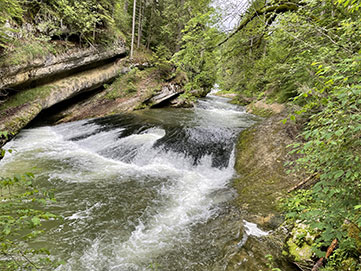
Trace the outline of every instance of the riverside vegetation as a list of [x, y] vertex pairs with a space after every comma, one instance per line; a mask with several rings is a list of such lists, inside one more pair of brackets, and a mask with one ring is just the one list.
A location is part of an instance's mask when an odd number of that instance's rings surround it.
[[[286, 121], [296, 122], [303, 127], [298, 142], [289, 146], [289, 152], [298, 154], [299, 158], [286, 165], [290, 172], [301, 172], [307, 181], [281, 203], [287, 220], [292, 224], [304, 225], [314, 237], [311, 242], [306, 233], [299, 238], [298, 242], [301, 247], [306, 243], [313, 248], [310, 256], [315, 262], [326, 255], [326, 249], [337, 239], [338, 247], [324, 263], [324, 270], [360, 270], [361, 240], [361, 164], [360, 159], [361, 147], [361, 37], [360, 0], [252, 1], [245, 9], [235, 30], [227, 36], [219, 29], [217, 11], [209, 6], [211, 1], [181, 0], [177, 1], [163, 0], [159, 1], [138, 1], [137, 18], [138, 51], [152, 51], [153, 57], [149, 58], [166, 80], [181, 72], [186, 81], [184, 98], [192, 99], [192, 90], [203, 89], [208, 92], [216, 81], [224, 92], [237, 94], [233, 101], [242, 104], [260, 100], [269, 103], [278, 102], [295, 109]], [[106, 0], [96, 1], [58, 0], [34, 1], [0, 0], [0, 45], [2, 66], [15, 65], [48, 53], [57, 54], [75, 47], [107, 46], [120, 39], [129, 42], [131, 29], [132, 3], [125, 0]], [[8, 255], [9, 226], [18, 219], [8, 219], [2, 226], [2, 256]], [[40, 225], [40, 220], [52, 216], [35, 213], [27, 215], [30, 228]], [[2, 187], [8, 187], [22, 178], [10, 179], [2, 178]], [[6, 264], [13, 269], [20, 267], [17, 259], [9, 257]], [[27, 250], [15, 248], [21, 256]], [[6, 101], [7, 91], [2, 93], [2, 101]], [[129, 85], [128, 92], [133, 92], [133, 86]]]
[[261, 1], [253, 2], [244, 15], [239, 26], [221, 49], [224, 60], [220, 66], [220, 88], [241, 94], [239, 102], [250, 96], [270, 102], [296, 104], [300, 108], [290, 115], [290, 121], [302, 122], [304, 127], [299, 137], [301, 141], [290, 146], [290, 152], [296, 152], [302, 156], [291, 164], [294, 170], [312, 176], [306, 185], [309, 189], [299, 190], [283, 202], [287, 219], [308, 225], [316, 237], [312, 244], [314, 258], [325, 257], [325, 251], [332, 241], [338, 239], [339, 247], [328, 260], [325, 270], [360, 270], [359, 258], [360, 254], [361, 219], [360, 204], [361, 186], [360, 181], [361, 165], [360, 161], [361, 145], [361, 83], [359, 73], [361, 66], [360, 43], [361, 23], [359, 10], [361, 6], [361, 1], [271, 1], [266, 4]]

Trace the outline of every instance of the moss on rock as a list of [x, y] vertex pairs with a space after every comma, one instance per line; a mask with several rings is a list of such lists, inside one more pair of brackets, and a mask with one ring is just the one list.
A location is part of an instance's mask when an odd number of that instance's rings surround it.
[[292, 123], [282, 124], [281, 120], [287, 116], [287, 113], [275, 115], [262, 121], [257, 125], [242, 132], [237, 143], [236, 161], [235, 168], [238, 174], [234, 183], [239, 194], [238, 201], [242, 209], [247, 209], [251, 213], [267, 216], [271, 213], [277, 213], [278, 199], [284, 196], [287, 192], [288, 188], [292, 187], [299, 179], [295, 176], [290, 176], [285, 173], [284, 163], [293, 159], [288, 153], [287, 146], [294, 141], [298, 132], [298, 127]]
[[[271, 253], [278, 261], [277, 266], [285, 265], [284, 254], [282, 257], [282, 248], [286, 242], [289, 231], [287, 227], [283, 226], [283, 219], [282, 215], [278, 209], [279, 199], [285, 197], [288, 189], [292, 187], [300, 181], [300, 176], [293, 176], [285, 174], [285, 162], [295, 160], [294, 156], [288, 153], [287, 146], [295, 141], [300, 129], [296, 124], [292, 123], [282, 124], [282, 120], [287, 117], [287, 111], [280, 114], [274, 114], [268, 118], [262, 120], [256, 125], [242, 132], [237, 143], [236, 150], [236, 160], [235, 167], [237, 174], [234, 180], [234, 186], [238, 192], [237, 203], [239, 207], [242, 211], [246, 220], [255, 223], [265, 230], [271, 230], [270, 234], [264, 238], [262, 247], [263, 247], [264, 256]], [[273, 244], [277, 244], [276, 248]]]
[[312, 245], [315, 239], [315, 234], [311, 232], [311, 229], [307, 225], [301, 224], [296, 224], [290, 233], [290, 237], [287, 241], [286, 245], [287, 245], [288, 256], [292, 259], [297, 262], [302, 262], [311, 259], [313, 254], [312, 249]]

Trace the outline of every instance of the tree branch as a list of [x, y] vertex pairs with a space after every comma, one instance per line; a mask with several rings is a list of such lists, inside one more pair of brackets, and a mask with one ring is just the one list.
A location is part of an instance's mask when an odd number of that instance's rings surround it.
[[[276, 14], [284, 13], [288, 11], [297, 11], [300, 5], [295, 3], [289, 2], [280, 2], [279, 4], [271, 6], [265, 7], [259, 10], [257, 10], [249, 17], [242, 21], [235, 31], [217, 45], [217, 47], [221, 46], [249, 24], [254, 19], [259, 16], [266, 15], [271, 13]], [[276, 16], [272, 16], [270, 21], [268, 21], [268, 25], [269, 25], [275, 20]]]

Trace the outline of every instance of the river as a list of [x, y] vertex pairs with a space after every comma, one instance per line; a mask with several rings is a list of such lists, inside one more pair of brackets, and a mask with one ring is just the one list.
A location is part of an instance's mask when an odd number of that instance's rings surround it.
[[48, 231], [32, 243], [33, 246], [50, 248], [53, 257], [63, 259], [66, 263], [56, 270], [111, 270], [115, 271], [132, 270], [227, 270], [227, 259], [224, 246], [237, 239], [235, 246], [241, 247], [250, 235], [258, 237], [268, 234], [254, 224], [244, 221], [244, 227], [238, 226], [242, 219], [239, 211], [232, 203], [237, 194], [232, 187], [235, 157], [234, 151], [235, 143], [240, 132], [255, 123], [255, 118], [236, 105], [229, 104], [226, 98], [210, 95], [198, 102], [196, 107], [191, 109], [153, 109], [95, 119], [79, 121], [52, 126], [42, 126], [25, 129], [5, 147], [17, 150], [6, 156], [1, 163], [0, 169], [3, 174], [8, 175], [30, 171], [36, 175], [36, 181], [48, 189], [55, 189], [56, 201], [46, 209], [65, 218], [63, 220], [43, 222]]

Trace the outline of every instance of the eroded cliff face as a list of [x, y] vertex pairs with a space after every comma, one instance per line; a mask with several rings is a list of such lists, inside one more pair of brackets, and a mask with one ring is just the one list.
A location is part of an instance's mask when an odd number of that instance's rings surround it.
[[[99, 117], [127, 111], [160, 105], [176, 98], [184, 92], [183, 87], [184, 81], [179, 79], [169, 80], [162, 79], [158, 70], [147, 62], [141, 63], [135, 63], [127, 58], [125, 44], [119, 43], [118, 45], [105, 49], [90, 48], [82, 50], [78, 48], [58, 56], [50, 55], [40, 59], [36, 59], [29, 63], [15, 66], [8, 66], [0, 68], [0, 93], [5, 94], [5, 99], [0, 100], [0, 131], [6, 131], [13, 135], [17, 133], [41, 113], [57, 104], [60, 113], [56, 116], [56, 122], [64, 122], [94, 117]], [[70, 105], [65, 103], [75, 97], [79, 97], [84, 93], [90, 93], [90, 95], [77, 100]], [[64, 108], [60, 107], [64, 104]]]
[[68, 53], [57, 56], [51, 55], [38, 59], [33, 60], [29, 63], [16, 66], [6, 66], [1, 68], [0, 90], [7, 95], [0, 105], [0, 131], [7, 131], [12, 134], [15, 134], [32, 120], [43, 110], [85, 91], [89, 91], [95, 89], [112, 80], [120, 74], [129, 71], [119, 59], [125, 56], [126, 49], [123, 44], [119, 44], [110, 48], [104, 49], [89, 48], [84, 50], [78, 49], [69, 51]]
[[[113, 84], [103, 89], [103, 90], [88, 98], [69, 105], [56, 113], [53, 117], [54, 123], [60, 123], [79, 120], [89, 118], [101, 117], [109, 115], [157, 106], [165, 102], [173, 99], [184, 92], [182, 83], [178, 82], [163, 82], [158, 77], [156, 68], [150, 67], [145, 70], [140, 71], [136, 68], [129, 70], [128, 66], [124, 66], [124, 69], [128, 69], [129, 71], [120, 76]], [[138, 74], [133, 77], [130, 74]]]
[[85, 91], [89, 91], [97, 88], [110, 81], [123, 72], [127, 72], [127, 68], [123, 66], [123, 62], [120, 61], [87, 71], [86, 71], [34, 88], [22, 91], [12, 96], [0, 107], [1, 111], [0, 116], [0, 130], [5, 130], [12, 133], [16, 133], [38, 115], [41, 111], [50, 107], [58, 103], [75, 96]]
[[124, 57], [126, 50], [124, 43], [120, 43], [108, 48], [97, 48], [93, 47], [85, 49], [76, 48], [59, 55], [49, 55], [35, 59], [29, 63], [25, 63], [18, 65], [0, 67], [0, 90], [5, 89], [10, 89], [22, 85], [30, 84], [33, 81], [51, 77], [58, 74], [74, 70], [78, 68], [85, 67], [88, 65], [106, 60], [111, 60], [111, 59]]

